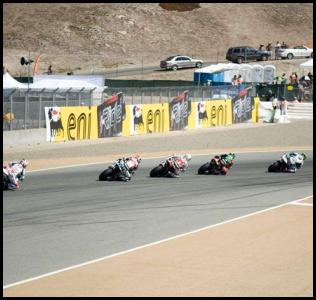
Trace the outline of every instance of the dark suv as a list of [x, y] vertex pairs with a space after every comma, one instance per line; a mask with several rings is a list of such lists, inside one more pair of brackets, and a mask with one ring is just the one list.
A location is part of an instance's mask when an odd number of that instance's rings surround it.
[[235, 47], [229, 48], [226, 55], [226, 59], [232, 62], [234, 62], [240, 64], [247, 61], [258, 60], [266, 61], [267, 60], [271, 57], [271, 52], [267, 51], [263, 51], [247, 46], [238, 46], [240, 47]]

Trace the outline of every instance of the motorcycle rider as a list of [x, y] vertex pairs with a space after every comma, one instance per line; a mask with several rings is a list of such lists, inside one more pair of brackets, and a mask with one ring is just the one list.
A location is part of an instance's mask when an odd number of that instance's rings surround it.
[[168, 157], [165, 163], [166, 164], [168, 164], [168, 174], [167, 176], [175, 178], [175, 177], [179, 177], [180, 172], [184, 172], [188, 167], [188, 161], [190, 161], [192, 157], [191, 154], [187, 154], [183, 155], [175, 155]]
[[216, 155], [212, 160], [212, 161], [216, 167], [215, 173], [225, 175], [230, 167], [234, 164], [233, 160], [235, 159], [235, 154], [233, 153], [230, 153], [226, 154]]
[[285, 172], [294, 173], [303, 166], [306, 156], [304, 153], [292, 152], [288, 152], [284, 154], [283, 154], [281, 158], [281, 162], [282, 160], [286, 165], [287, 166], [285, 170]]
[[20, 185], [19, 184], [19, 180], [22, 181], [24, 180], [26, 172], [26, 167], [27, 167], [29, 163], [27, 160], [23, 159], [20, 161], [14, 161], [6, 165], [3, 165], [3, 173], [5, 177], [6, 175], [9, 181], [8, 185], [8, 189], [11, 190], [18, 189]]
[[119, 175], [119, 179], [123, 181], [126, 181], [131, 180], [131, 177], [135, 172], [137, 170], [142, 159], [141, 159], [140, 155], [136, 155], [135, 157], [126, 157], [128, 158], [123, 157], [123, 158], [118, 160], [118, 162], [124, 167], [121, 169], [121, 173]]

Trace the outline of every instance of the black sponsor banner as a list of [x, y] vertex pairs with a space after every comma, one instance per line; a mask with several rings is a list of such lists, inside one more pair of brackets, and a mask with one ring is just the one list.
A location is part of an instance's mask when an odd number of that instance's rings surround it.
[[97, 107], [98, 123], [98, 138], [118, 136], [122, 134], [122, 123], [125, 118], [126, 114], [125, 102], [124, 100], [123, 93], [119, 93], [114, 95], [107, 99], [102, 104]]
[[246, 122], [252, 119], [252, 109], [254, 105], [254, 101], [253, 97], [250, 96], [250, 89], [242, 89], [237, 95], [237, 96], [232, 99], [232, 123], [239, 123]]
[[189, 100], [188, 91], [184, 91], [183, 93], [173, 99], [169, 104], [170, 127], [170, 131], [180, 130], [185, 129], [188, 125], [188, 118], [191, 112], [191, 100]]

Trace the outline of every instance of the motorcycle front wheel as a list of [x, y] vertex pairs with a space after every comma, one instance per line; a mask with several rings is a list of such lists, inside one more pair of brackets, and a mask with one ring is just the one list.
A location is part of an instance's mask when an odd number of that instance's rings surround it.
[[209, 167], [210, 167], [209, 163], [205, 163], [205, 164], [201, 166], [198, 170], [198, 174], [205, 174], [209, 171]]
[[112, 168], [108, 168], [104, 170], [99, 176], [99, 181], [103, 181], [110, 180], [113, 178], [114, 172]]
[[158, 166], [151, 170], [150, 175], [150, 177], [160, 177], [164, 176], [164, 167], [161, 165]]

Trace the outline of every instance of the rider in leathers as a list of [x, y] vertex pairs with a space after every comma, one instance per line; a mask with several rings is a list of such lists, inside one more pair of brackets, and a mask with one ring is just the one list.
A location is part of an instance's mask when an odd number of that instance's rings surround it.
[[27, 160], [23, 159], [20, 161], [14, 161], [6, 165], [3, 165], [3, 171], [6, 175], [10, 182], [8, 184], [8, 189], [11, 190], [18, 189], [20, 185], [19, 184], [19, 180], [22, 181], [24, 180], [26, 172], [26, 167], [27, 167], [29, 163]]
[[212, 160], [215, 164], [217, 166], [217, 170], [216, 168], [215, 173], [222, 174], [226, 174], [229, 168], [233, 165], [233, 160], [235, 159], [235, 155], [234, 153], [230, 153], [228, 154], [216, 155]]
[[303, 166], [304, 162], [305, 158], [306, 160], [306, 155], [303, 153], [292, 152], [288, 152], [284, 154], [283, 154], [281, 158], [281, 160], [287, 165], [287, 169], [286, 167], [285, 172], [294, 173]]
[[138, 155], [134, 157], [128, 157], [126, 158], [124, 157], [121, 159], [118, 160], [124, 163], [121, 164], [124, 166], [120, 173], [118, 178], [123, 181], [126, 181], [131, 180], [131, 177], [135, 172], [138, 168], [141, 161], [141, 157]]
[[179, 177], [180, 172], [184, 172], [188, 167], [188, 161], [190, 161], [192, 156], [190, 154], [187, 154], [183, 155], [175, 155], [168, 157], [168, 158], [165, 163], [166, 164], [168, 164], [168, 172], [167, 176], [172, 177]]

